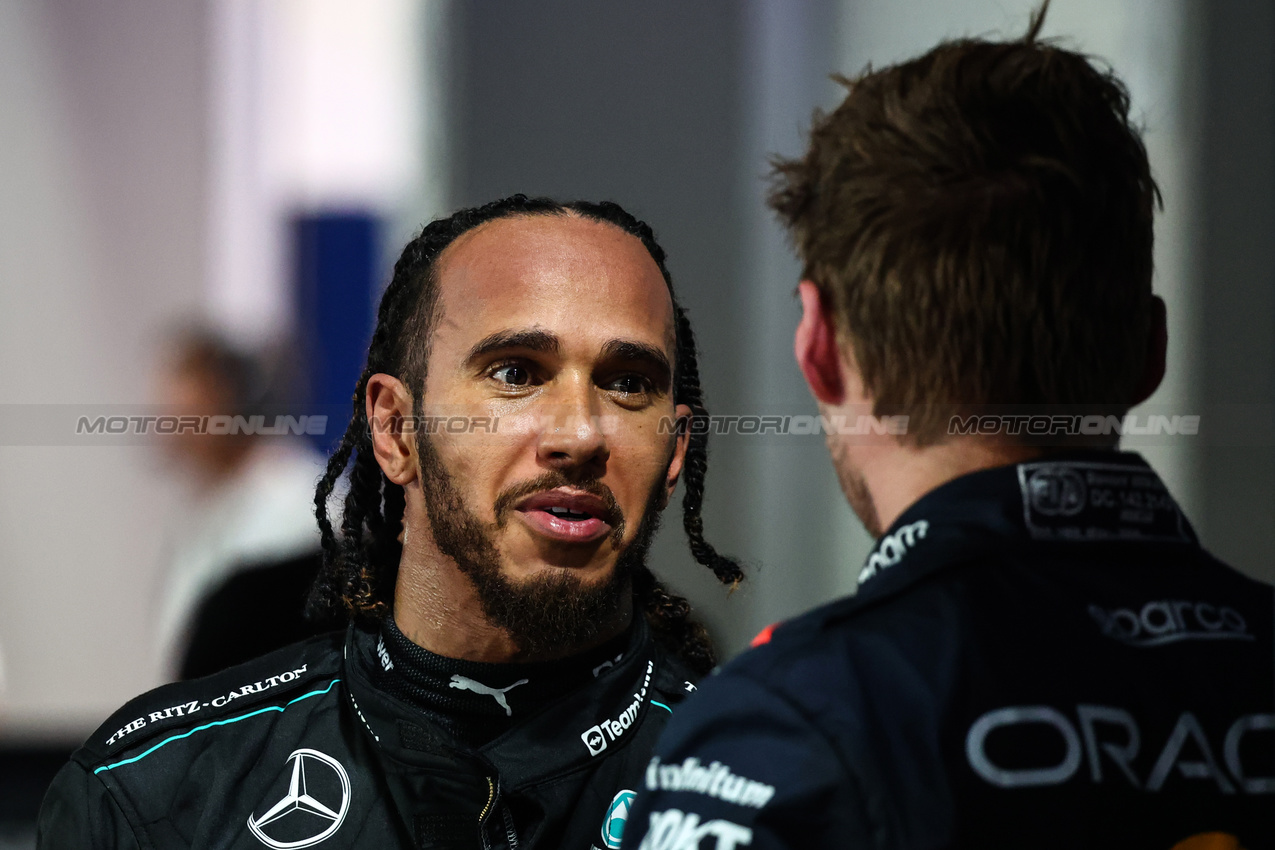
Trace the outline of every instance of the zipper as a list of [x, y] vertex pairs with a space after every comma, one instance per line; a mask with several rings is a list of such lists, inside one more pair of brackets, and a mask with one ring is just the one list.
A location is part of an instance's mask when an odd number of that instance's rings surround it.
[[499, 780], [488, 776], [487, 780], [489, 791], [488, 800], [479, 817], [480, 833], [482, 841], [483, 850], [493, 850], [493, 845], [488, 832], [489, 821], [498, 810], [501, 823], [491, 824], [499, 836], [499, 829], [503, 826], [505, 846], [508, 850], [517, 850], [519, 843], [512, 815], [507, 806], [500, 805], [499, 794]]
[[479, 823], [485, 821], [492, 808], [496, 798], [496, 785], [491, 777], [486, 777], [489, 790], [489, 797], [479, 817]]
[[483, 850], [492, 850], [491, 844], [488, 838], [488, 833], [486, 827], [486, 821], [491, 812], [496, 801], [497, 793], [497, 786], [495, 781], [488, 775], [486, 779], [488, 785], [489, 793], [488, 799], [479, 816], [479, 832]]

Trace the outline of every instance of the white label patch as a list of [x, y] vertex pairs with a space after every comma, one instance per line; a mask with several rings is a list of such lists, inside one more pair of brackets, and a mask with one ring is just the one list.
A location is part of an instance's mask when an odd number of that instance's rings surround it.
[[1048, 540], [1099, 540], [1122, 539], [1153, 541], [1190, 542], [1190, 537], [1178, 507], [1159, 478], [1148, 467], [1094, 462], [1043, 462], [1019, 464], [1018, 471], [1026, 527], [1033, 538]]

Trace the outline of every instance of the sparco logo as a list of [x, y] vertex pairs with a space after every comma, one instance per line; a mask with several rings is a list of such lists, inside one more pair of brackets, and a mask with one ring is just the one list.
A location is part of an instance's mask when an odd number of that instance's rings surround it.
[[639, 691], [635, 693], [633, 701], [613, 720], [605, 720], [582, 733], [580, 737], [586, 746], [591, 756], [596, 756], [608, 748], [610, 742], [614, 742], [632, 726], [636, 719], [642, 703], [646, 696], [653, 672], [653, 662], [648, 661], [644, 681]]
[[287, 790], [260, 815], [255, 812], [249, 816], [247, 824], [253, 835], [265, 845], [278, 850], [290, 850], [316, 845], [333, 835], [340, 827], [348, 811], [350, 802], [350, 780], [344, 767], [332, 757], [316, 750], [303, 748], [293, 752], [288, 760], [292, 767]]
[[1105, 635], [1132, 646], [1149, 647], [1185, 640], [1213, 640], [1218, 639], [1253, 640], [1244, 617], [1233, 608], [1206, 603], [1177, 600], [1160, 600], [1146, 603], [1137, 611], [1125, 608], [1107, 610], [1092, 604], [1088, 610]]
[[900, 562], [909, 549], [926, 536], [928, 529], [928, 521], [920, 520], [901, 527], [891, 534], [884, 536], [869, 557], [867, 563], [861, 571], [858, 579], [860, 584], [873, 577], [879, 570], [893, 566]]

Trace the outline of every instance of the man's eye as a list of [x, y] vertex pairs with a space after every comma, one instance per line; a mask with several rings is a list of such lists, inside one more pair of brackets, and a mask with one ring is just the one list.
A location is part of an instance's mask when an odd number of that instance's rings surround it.
[[491, 374], [492, 378], [501, 383], [513, 386], [528, 386], [531, 382], [531, 375], [528, 369], [520, 365], [514, 364], [508, 364], [498, 368]]
[[611, 382], [608, 387], [610, 390], [627, 394], [632, 394], [649, 392], [651, 388], [648, 380], [639, 375], [631, 374], [618, 377]]

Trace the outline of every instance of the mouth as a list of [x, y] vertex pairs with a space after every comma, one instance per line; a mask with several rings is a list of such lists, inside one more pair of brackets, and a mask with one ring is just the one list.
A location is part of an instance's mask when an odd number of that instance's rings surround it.
[[592, 494], [560, 488], [534, 494], [518, 503], [515, 508], [516, 513], [534, 532], [557, 542], [574, 543], [592, 543], [609, 535], [614, 528], [613, 510], [604, 499]]

